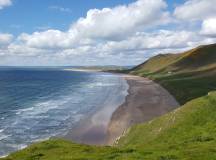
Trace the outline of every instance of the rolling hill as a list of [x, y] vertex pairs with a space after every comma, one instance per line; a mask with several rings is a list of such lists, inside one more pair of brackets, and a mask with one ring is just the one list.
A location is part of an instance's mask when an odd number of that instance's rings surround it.
[[170, 72], [174, 74], [175, 73], [187, 72], [204, 70], [206, 69], [215, 68], [216, 66], [216, 44], [212, 44], [210, 45], [200, 46], [196, 48], [189, 50], [189, 51], [177, 54], [160, 54], [156, 56], [151, 58], [145, 62], [130, 70], [130, 73], [143, 75], [147, 74], [155, 74], [164, 73]]
[[182, 104], [186, 103], [188, 101], [198, 97], [206, 95], [208, 92], [216, 89], [216, 44], [212, 44], [210, 45], [200, 46], [196, 48], [186, 52], [178, 54], [171, 54], [159, 55], [152, 58], [140, 65], [128, 71], [128, 73], [141, 76], [148, 77], [161, 84], [165, 88], [172, 94], [173, 94], [178, 101]]

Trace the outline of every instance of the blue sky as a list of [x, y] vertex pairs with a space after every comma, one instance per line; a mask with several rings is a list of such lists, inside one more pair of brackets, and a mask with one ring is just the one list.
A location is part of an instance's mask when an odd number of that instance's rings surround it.
[[178, 53], [192, 48], [202, 44], [216, 43], [216, 7], [211, 4], [216, 4], [216, 0], [81, 0], [77, 1], [67, 0], [44, 0], [39, 2], [38, 0], [0, 0], [0, 65], [56, 65], [136, 65], [159, 53]]

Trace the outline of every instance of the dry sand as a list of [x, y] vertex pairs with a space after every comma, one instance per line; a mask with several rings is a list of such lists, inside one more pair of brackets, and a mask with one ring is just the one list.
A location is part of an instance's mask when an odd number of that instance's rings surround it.
[[95, 145], [113, 145], [117, 138], [121, 136], [131, 125], [148, 121], [154, 118], [164, 114], [178, 107], [179, 105], [175, 99], [166, 90], [156, 83], [148, 79], [136, 76], [126, 75], [121, 75], [126, 79], [129, 86], [128, 93], [124, 103], [120, 106], [114, 111], [112, 106], [107, 106], [102, 109], [95, 114], [91, 116], [87, 119], [82, 120], [77, 126], [75, 126], [69, 134], [65, 136], [65, 138], [81, 143]]

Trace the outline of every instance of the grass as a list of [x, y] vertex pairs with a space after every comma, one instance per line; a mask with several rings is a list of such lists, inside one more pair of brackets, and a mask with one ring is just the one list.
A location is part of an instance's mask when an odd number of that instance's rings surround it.
[[124, 146], [131, 148], [136, 148], [138, 153], [143, 154], [143, 158], [155, 160], [158, 159], [164, 160], [173, 159], [178, 159], [211, 160], [216, 159], [216, 115], [215, 117], [216, 109], [216, 92], [211, 92], [209, 95], [192, 101], [186, 104], [180, 108], [174, 111], [159, 118], [144, 124], [133, 126], [128, 134], [120, 140], [119, 145], [123, 147]]
[[[150, 77], [159, 83], [171, 93], [177, 100], [180, 104], [184, 104], [189, 101], [195, 98], [200, 97], [207, 94], [209, 92], [213, 90], [216, 90], [216, 72], [214, 71], [205, 71], [201, 72], [191, 72], [187, 73], [187, 72], [179, 74], [171, 75], [164, 75], [160, 76], [154, 75]], [[208, 73], [210, 74], [205, 74]]]
[[7, 158], [3, 158], [3, 160], [103, 160], [101, 159], [111, 160], [115, 158], [121, 157], [121, 159], [122, 159], [126, 158], [128, 153], [130, 153], [130, 151], [126, 149], [122, 149], [107, 147], [100, 147], [84, 145], [73, 143], [60, 139], [53, 139], [42, 142], [34, 144], [23, 150], [12, 154], [8, 157]]

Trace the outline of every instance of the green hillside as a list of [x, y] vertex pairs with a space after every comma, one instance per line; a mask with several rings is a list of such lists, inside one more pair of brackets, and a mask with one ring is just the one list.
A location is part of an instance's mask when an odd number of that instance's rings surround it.
[[168, 114], [147, 123], [146, 123], [132, 127], [127, 135], [120, 140], [119, 146], [126, 146], [129, 148], [136, 148], [137, 153], [147, 159], [151, 159], [172, 160], [178, 159], [211, 160], [216, 159], [216, 115], [216, 92], [211, 92], [207, 96], [200, 98], [194, 100], [189, 102], [183, 106]]
[[172, 94], [173, 94], [178, 101], [182, 104], [186, 103], [188, 101], [198, 97], [206, 95], [208, 92], [216, 89], [216, 44], [201, 46], [186, 52], [178, 54], [169, 54], [156, 56], [150, 59], [144, 63], [136, 67], [128, 72], [132, 74], [141, 76], [148, 77], [159, 83], [164, 87]]
[[139, 65], [131, 70], [130, 69], [130, 73], [141, 75], [145, 75], [157, 73], [165, 73], [170, 72], [175, 73], [191, 71], [197, 71], [207, 69], [214, 67], [216, 67], [216, 44], [212, 44], [210, 45], [200, 46], [189, 51], [177, 54], [160, 54], [151, 58], [142, 64]]
[[159, 71], [160, 70], [166, 67], [179, 59], [182, 56], [179, 54], [160, 54], [156, 56], [155, 56], [152, 58], [151, 58], [145, 62], [137, 66], [131, 70], [131, 73], [136, 74], [142, 75], [144, 74], [148, 74]]
[[1, 160], [114, 160], [112, 159], [121, 160], [147, 159], [154, 160], [176, 160], [180, 159], [195, 160], [212, 160], [216, 159], [216, 92], [212, 92], [204, 97], [191, 101], [180, 108], [168, 114], [149, 122], [132, 127], [126, 135], [120, 139], [119, 144], [114, 147], [99, 147], [75, 144], [64, 140], [50, 140], [33, 145], [21, 151], [12, 154], [8, 157]]

